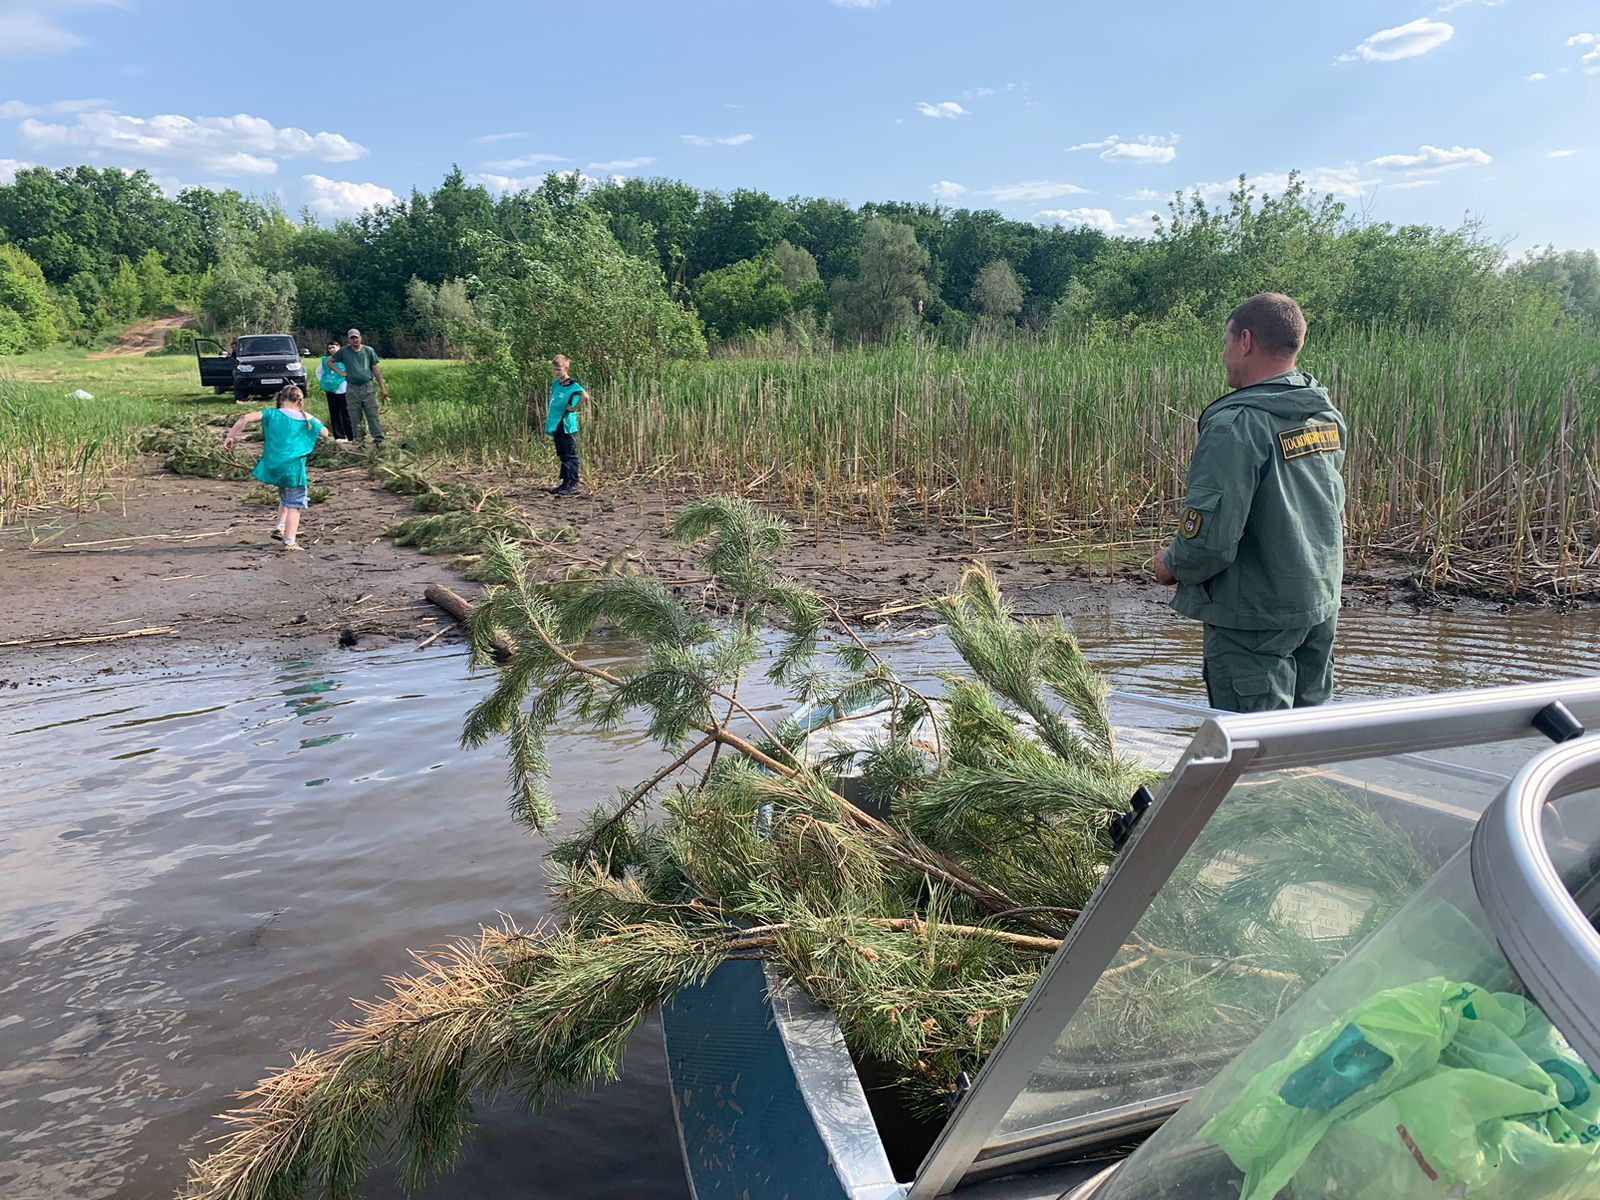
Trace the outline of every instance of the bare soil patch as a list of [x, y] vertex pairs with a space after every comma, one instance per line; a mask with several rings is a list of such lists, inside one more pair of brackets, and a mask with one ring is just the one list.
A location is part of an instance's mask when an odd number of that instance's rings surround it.
[[[47, 513], [30, 524], [0, 531], [0, 589], [10, 598], [0, 642], [22, 643], [0, 646], [0, 686], [29, 686], [88, 676], [229, 661], [249, 652], [284, 654], [342, 646], [353, 651], [425, 640], [452, 622], [422, 598], [427, 583], [442, 582], [471, 598], [479, 589], [452, 571], [448, 561], [396, 546], [383, 533], [410, 513], [409, 498], [381, 491], [359, 466], [313, 472], [313, 481], [333, 494], [306, 513], [300, 552], [288, 552], [269, 537], [274, 509], [245, 500], [253, 485], [174, 476], [154, 464], [126, 482], [124, 494], [93, 511]], [[875, 531], [816, 529], [798, 521], [784, 566], [797, 580], [834, 599], [846, 615], [866, 626], [926, 620], [925, 598], [951, 589], [964, 566], [978, 557], [991, 563], [1020, 613], [1070, 613], [1124, 605], [1162, 605], [1165, 593], [1140, 581], [1112, 581], [959, 531], [903, 529], [882, 537]], [[532, 481], [500, 483], [534, 526], [550, 531], [567, 525], [579, 534], [575, 545], [554, 545], [537, 559], [537, 572], [554, 579], [573, 567], [646, 571], [692, 595], [707, 588], [692, 552], [670, 538], [669, 520], [693, 496], [684, 490], [632, 484], [560, 498], [547, 495]]]
[[163, 347], [167, 330], [188, 326], [194, 319], [188, 314], [174, 314], [134, 323], [124, 330], [115, 345], [104, 350], [86, 355], [87, 359], [102, 359], [124, 357], [142, 357]]

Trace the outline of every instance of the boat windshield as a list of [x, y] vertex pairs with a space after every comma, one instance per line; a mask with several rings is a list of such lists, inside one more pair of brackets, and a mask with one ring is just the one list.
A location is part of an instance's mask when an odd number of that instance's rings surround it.
[[1521, 767], [1551, 745], [1532, 720], [1559, 699], [1585, 722], [1600, 726], [1600, 678], [1555, 684], [1335, 706], [1289, 713], [1219, 716], [1201, 728], [918, 1172], [912, 1198], [941, 1196], [958, 1184], [1120, 1144], [1158, 1127], [1409, 902], [1471, 839], [1476, 821]]
[[[1525, 890], [1514, 905], [1495, 854], [1498, 813], [1484, 819], [1472, 843], [1371, 938], [1312, 988], [1093, 1194], [1095, 1200], [1191, 1200], [1224, 1195], [1245, 1200], [1357, 1196], [1465, 1195], [1567, 1200], [1600, 1195], [1600, 1060], [1591, 1017], [1600, 954], [1600, 791], [1589, 787], [1545, 805], [1539, 835], [1546, 872], [1523, 872], [1542, 893]], [[1586, 763], [1600, 775], [1600, 737], [1545, 753], [1542, 765]], [[1560, 940], [1548, 940], [1562, 898], [1570, 899], [1580, 938], [1563, 955]], [[1560, 979], [1542, 981], [1540, 966], [1560, 962]], [[1563, 1012], [1561, 994], [1579, 1003]]]
[[[1058, 1134], [1091, 1133], [1107, 1112], [1173, 1104], [1206, 1083], [1271, 1021], [1416, 892], [1470, 837], [1476, 818], [1504, 786], [1505, 775], [1467, 778], [1402, 757], [1245, 773], [1232, 788], [1003, 1117], [992, 1143], [997, 1147], [1051, 1128]], [[1451, 758], [1489, 764], [1504, 756], [1525, 760], [1549, 743], [1532, 735]]]

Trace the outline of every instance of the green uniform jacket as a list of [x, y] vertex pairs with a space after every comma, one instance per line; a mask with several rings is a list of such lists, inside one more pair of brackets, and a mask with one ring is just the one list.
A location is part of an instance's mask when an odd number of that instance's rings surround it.
[[1343, 568], [1345, 423], [1323, 387], [1297, 370], [1231, 393], [1211, 403], [1200, 416], [1198, 443], [1189, 467], [1179, 530], [1167, 554], [1167, 567], [1180, 583], [1171, 604], [1179, 613], [1218, 627], [1253, 630], [1307, 628], [1334, 617], [1339, 607]]

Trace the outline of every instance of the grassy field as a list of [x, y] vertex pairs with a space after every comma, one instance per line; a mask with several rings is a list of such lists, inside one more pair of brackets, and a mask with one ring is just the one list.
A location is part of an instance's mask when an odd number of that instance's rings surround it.
[[[916, 346], [779, 361], [714, 360], [596, 385], [582, 436], [584, 458], [605, 477], [657, 476], [688, 480], [705, 490], [752, 490], [825, 520], [1004, 521], [1031, 543], [1098, 547], [1107, 557], [1143, 555], [1172, 519], [1200, 408], [1224, 389], [1215, 340], [1208, 336], [1112, 346], [1068, 347], [1018, 342], [971, 355]], [[1303, 362], [1328, 385], [1352, 429], [1347, 470], [1352, 561], [1398, 555], [1435, 583], [1504, 592], [1600, 590], [1600, 337], [1572, 332], [1530, 339], [1453, 340], [1396, 333], [1348, 333], [1311, 345]], [[39, 504], [83, 501], [108, 485], [135, 455], [138, 429], [176, 411], [232, 411], [231, 400], [199, 390], [190, 357], [91, 360], [61, 352], [13, 359], [0, 370], [0, 519], [10, 521]], [[547, 440], [527, 427], [521, 399], [489, 395], [456, 363], [392, 360], [384, 365], [394, 400], [385, 417], [414, 452], [473, 468], [554, 471]], [[93, 403], [61, 398], [77, 386], [96, 394]]]
[[[0, 526], [27, 519], [29, 515], [59, 505], [83, 507], [115, 490], [118, 481], [141, 459], [140, 435], [150, 425], [186, 414], [205, 416], [246, 411], [231, 398], [200, 387], [193, 356], [88, 358], [82, 350], [61, 349], [0, 360]], [[447, 426], [460, 410], [465, 381], [461, 367], [449, 363], [396, 361], [385, 366], [398, 395], [413, 397], [415, 404], [395, 413], [402, 429], [412, 408]], [[320, 395], [313, 390], [311, 411], [327, 416]], [[93, 400], [76, 400], [69, 394], [80, 389], [93, 395]]]

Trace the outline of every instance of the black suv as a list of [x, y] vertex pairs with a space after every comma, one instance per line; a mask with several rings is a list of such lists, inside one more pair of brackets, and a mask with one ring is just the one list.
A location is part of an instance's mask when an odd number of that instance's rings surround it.
[[294, 384], [307, 391], [307, 373], [302, 359], [309, 356], [309, 351], [297, 347], [294, 339], [288, 334], [242, 335], [234, 344], [231, 353], [224, 352], [220, 343], [210, 339], [196, 339], [196, 351], [200, 380], [203, 386], [211, 386], [219, 393], [231, 390], [237, 399], [273, 394], [287, 384]]

